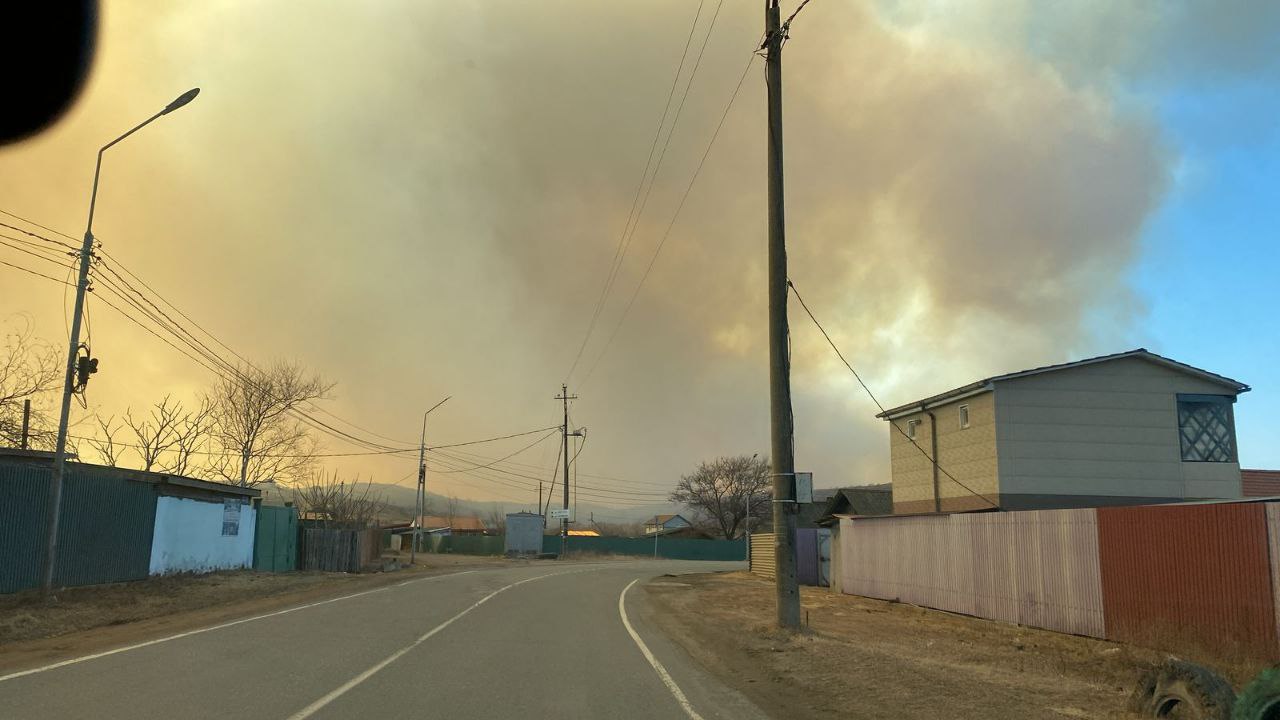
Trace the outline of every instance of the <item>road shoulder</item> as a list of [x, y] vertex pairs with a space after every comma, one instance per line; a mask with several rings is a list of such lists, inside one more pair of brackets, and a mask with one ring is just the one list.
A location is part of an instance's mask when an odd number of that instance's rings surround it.
[[69, 589], [60, 594], [58, 602], [47, 605], [29, 597], [0, 597], [0, 610], [5, 616], [0, 638], [20, 638], [0, 643], [0, 674], [28, 669], [77, 657], [311, 603], [387, 587], [403, 582], [462, 571], [506, 566], [503, 561], [484, 558], [450, 559], [387, 573], [350, 574], [340, 573], [292, 573], [268, 574], [245, 571], [169, 578], [155, 578], [137, 582]]
[[1129, 718], [1122, 708], [1140, 669], [1156, 657], [1155, 653], [1104, 642], [943, 613], [905, 605], [834, 594], [823, 588], [802, 588], [802, 603], [810, 628], [792, 635], [773, 628], [773, 584], [745, 573], [660, 578], [643, 588], [652, 610], [652, 622], [697, 661], [772, 716], [792, 718], [825, 718], [856, 709], [858, 716], [871, 720], [907, 717], [1006, 718]]

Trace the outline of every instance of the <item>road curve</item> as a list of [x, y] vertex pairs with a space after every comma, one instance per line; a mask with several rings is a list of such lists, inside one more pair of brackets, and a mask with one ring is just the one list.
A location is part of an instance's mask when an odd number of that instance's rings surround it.
[[231, 718], [297, 720], [380, 716], [492, 720], [505, 717], [745, 719], [766, 717], [757, 707], [710, 675], [646, 621], [647, 605], [641, 583], [658, 574], [729, 569], [738, 564], [667, 561], [627, 561], [591, 564], [544, 562], [422, 578], [333, 602], [327, 602], [38, 671], [0, 677], [0, 718]]

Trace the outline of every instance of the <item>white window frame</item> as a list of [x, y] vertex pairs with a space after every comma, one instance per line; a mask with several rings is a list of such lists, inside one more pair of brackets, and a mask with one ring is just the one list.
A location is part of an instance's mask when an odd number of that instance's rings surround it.
[[917, 428], [922, 422], [918, 419], [907, 420], [907, 428], [906, 432], [908, 439], [914, 440], [916, 438]]
[[958, 420], [960, 429], [965, 429], [970, 427], [970, 413], [968, 404], [963, 404], [958, 406]]

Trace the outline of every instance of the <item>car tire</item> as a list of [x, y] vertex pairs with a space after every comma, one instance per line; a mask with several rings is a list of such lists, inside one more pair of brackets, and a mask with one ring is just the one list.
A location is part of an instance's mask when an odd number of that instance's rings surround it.
[[1236, 698], [1232, 687], [1223, 679], [1206, 668], [1192, 663], [1170, 659], [1143, 674], [1130, 700], [1129, 709], [1145, 717], [1178, 720], [1232, 720]]

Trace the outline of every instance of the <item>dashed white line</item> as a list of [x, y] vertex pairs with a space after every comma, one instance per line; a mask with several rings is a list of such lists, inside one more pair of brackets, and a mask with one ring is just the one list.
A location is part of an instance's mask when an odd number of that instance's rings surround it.
[[402, 648], [288, 718], [288, 720], [303, 720], [309, 717], [366, 680], [427, 640], [494, 597], [514, 587], [545, 578], [581, 572], [586, 570], [574, 570], [574, 571], [551, 573], [514, 582], [495, 590], [427, 632], [408, 645]]
[[48, 665], [0, 676], [0, 682], [3, 682], [76, 664], [192, 636], [269, 618], [384, 591], [392, 587], [402, 587], [410, 584], [472, 573], [477, 571], [467, 570], [411, 580], [321, 601], [306, 604], [273, 612], [180, 633], [168, 636], [62, 661]]
[[657, 659], [635, 630], [629, 621], [625, 608], [625, 598], [628, 591], [638, 582], [638, 578], [627, 585], [619, 596], [618, 605], [619, 612], [623, 625], [646, 659], [653, 668], [689, 718], [693, 720], [703, 720], [702, 716], [693, 708], [690, 702], [662, 664]]

